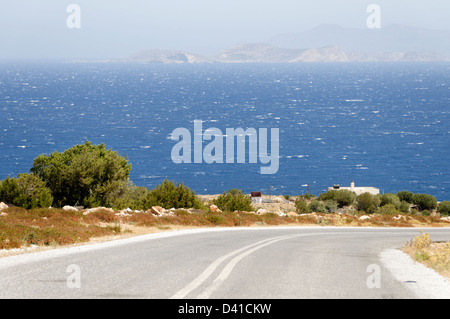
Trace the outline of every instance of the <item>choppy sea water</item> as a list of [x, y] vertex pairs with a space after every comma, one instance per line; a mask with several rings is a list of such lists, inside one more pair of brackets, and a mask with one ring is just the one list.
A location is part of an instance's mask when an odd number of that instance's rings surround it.
[[[449, 156], [450, 152], [450, 63], [310, 64], [217, 64], [189, 65], [129, 64], [15, 64], [0, 64], [0, 179], [30, 171], [34, 157], [63, 150], [87, 140], [105, 145], [130, 159], [132, 166], [130, 179], [139, 186], [154, 187], [165, 178], [184, 183], [200, 194], [220, 193], [231, 188], [275, 194], [301, 194], [306, 192], [308, 183], [312, 193], [318, 194], [335, 184], [377, 187], [383, 192], [409, 191], [432, 194], [440, 200], [450, 200]], [[193, 133], [195, 120], [203, 120], [203, 130], [214, 126], [225, 133], [227, 128], [280, 128], [279, 171], [273, 175], [260, 175], [261, 164], [174, 164], [171, 157], [171, 150], [176, 143], [169, 138], [175, 128], [186, 128]]]

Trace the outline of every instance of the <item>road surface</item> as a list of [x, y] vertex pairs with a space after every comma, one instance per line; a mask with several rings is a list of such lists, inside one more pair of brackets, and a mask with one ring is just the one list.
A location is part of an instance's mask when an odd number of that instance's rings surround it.
[[[199, 230], [187, 230], [147, 235], [106, 243], [51, 250], [43, 252], [0, 258], [0, 298], [50, 298], [54, 299], [71, 298], [87, 298], [204, 299], [320, 299], [436, 298], [450, 298], [449, 282], [443, 278], [420, 268], [401, 256], [398, 248], [420, 234], [418, 229], [392, 228], [284, 227], [267, 228], [219, 228]], [[434, 241], [450, 241], [450, 228], [423, 229], [429, 233]]]

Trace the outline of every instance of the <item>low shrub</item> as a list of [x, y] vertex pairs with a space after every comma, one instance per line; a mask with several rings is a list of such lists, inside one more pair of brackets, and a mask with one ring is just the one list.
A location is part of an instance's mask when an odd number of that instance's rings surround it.
[[51, 192], [40, 178], [33, 174], [19, 174], [17, 178], [8, 178], [0, 183], [0, 201], [1, 201], [20, 207], [27, 209], [30, 209], [42, 207], [48, 207], [52, 205], [53, 199]]
[[309, 211], [312, 212], [327, 214], [336, 212], [338, 208], [338, 205], [336, 201], [332, 200], [321, 201], [317, 200], [313, 200], [309, 205]]
[[177, 208], [201, 208], [203, 205], [194, 192], [182, 183], [176, 184], [172, 181], [165, 179], [161, 184], [157, 185], [155, 189], [149, 190], [142, 202], [142, 208], [146, 210], [151, 208], [153, 206], [160, 206], [166, 209]]
[[372, 214], [376, 212], [381, 203], [380, 197], [369, 193], [363, 193], [357, 197], [357, 210], [360, 211], [364, 212], [368, 214]]
[[299, 197], [305, 200], [308, 200], [316, 198], [316, 196], [315, 195], [310, 193], [305, 193], [307, 194], [300, 195]]
[[431, 210], [436, 209], [437, 205], [437, 201], [435, 197], [431, 195], [425, 194], [414, 194], [411, 198], [412, 203], [418, 206], [419, 210], [423, 211], [424, 210]]
[[411, 203], [411, 199], [413, 195], [413, 193], [408, 191], [401, 191], [396, 194], [400, 201], [404, 201], [408, 203]]
[[439, 202], [438, 209], [439, 213], [443, 216], [449, 216], [450, 214], [450, 201], [444, 201], [440, 203]]
[[339, 207], [350, 206], [356, 201], [356, 194], [352, 192], [349, 190], [339, 190], [337, 194], [336, 199], [335, 199], [338, 204]]
[[222, 194], [218, 198], [213, 200], [213, 204], [217, 206], [220, 210], [225, 211], [231, 212], [238, 211], [254, 211], [250, 197], [243, 194], [241, 190], [235, 189], [231, 189], [227, 192]]
[[405, 214], [410, 212], [410, 205], [409, 203], [405, 201], [401, 201], [399, 205], [398, 210]]
[[146, 187], [139, 187], [130, 182], [128, 182], [123, 184], [121, 188], [117, 191], [116, 196], [110, 200], [111, 208], [119, 210], [129, 208], [133, 210], [144, 210], [144, 201], [148, 195], [149, 191]]
[[328, 213], [328, 211], [323, 201], [313, 200], [309, 205], [309, 211], [319, 213]]
[[393, 204], [387, 204], [377, 209], [376, 213], [378, 214], [385, 215], [395, 215], [400, 214], [400, 211], [397, 210]]
[[329, 192], [323, 193], [319, 196], [319, 200], [325, 201], [328, 200], [333, 200], [337, 202], [339, 208], [340, 207], [341, 208], [345, 206], [350, 206], [355, 203], [356, 199], [356, 194], [353, 192], [349, 190], [344, 189], [342, 190], [330, 190], [328, 191]]
[[425, 210], [421, 212], [422, 216], [429, 216], [432, 214], [427, 210]]
[[227, 223], [227, 222], [226, 218], [222, 215], [218, 214], [209, 214], [205, 215], [205, 217], [208, 221], [217, 226], [219, 225], [223, 225]]
[[307, 203], [304, 199], [300, 198], [299, 198], [295, 201], [295, 205], [297, 213], [301, 214], [305, 214], [310, 213], [310, 209]]
[[325, 207], [328, 212], [329, 213], [333, 213], [337, 211], [338, 209], [338, 205], [336, 201], [332, 200], [326, 200], [325, 202], [324, 200]]
[[388, 204], [391, 204], [397, 208], [401, 207], [400, 206], [400, 202], [401, 202], [398, 196], [394, 194], [390, 193], [386, 193], [380, 196], [380, 206], [384, 206]]

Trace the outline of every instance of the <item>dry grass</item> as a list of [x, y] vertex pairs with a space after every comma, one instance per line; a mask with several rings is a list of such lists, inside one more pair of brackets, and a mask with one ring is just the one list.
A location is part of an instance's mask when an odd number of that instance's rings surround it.
[[404, 251], [408, 254], [415, 260], [422, 263], [428, 267], [435, 270], [444, 276], [450, 278], [450, 243], [445, 243], [433, 242], [430, 237], [428, 233], [421, 232], [421, 235], [416, 237], [404, 247]]
[[83, 211], [66, 211], [58, 209], [41, 209], [27, 210], [15, 207], [10, 207], [4, 211], [7, 215], [0, 217], [0, 250], [6, 250], [33, 246], [46, 247], [55, 247], [63, 245], [70, 245], [90, 242], [95, 239], [112, 239], [125, 236], [132, 236], [150, 232], [173, 230], [187, 227], [191, 228], [202, 227], [244, 227], [285, 225], [346, 226], [405, 227], [422, 227], [426, 226], [445, 227], [450, 227], [450, 222], [434, 217], [403, 215], [399, 217], [393, 216], [371, 215], [369, 219], [360, 219], [361, 215], [351, 214], [314, 214], [298, 215], [292, 212], [287, 216], [281, 216], [275, 213], [269, 213], [261, 215], [245, 212], [226, 212], [214, 213], [207, 210], [193, 210], [177, 209], [170, 214], [159, 217], [147, 212], [120, 214], [111, 210], [99, 209], [85, 215]]
[[[28, 211], [24, 209], [15, 207], [11, 207], [5, 210], [7, 216], [0, 217], [0, 249], [7, 249], [16, 248], [33, 245], [44, 246], [73, 244], [87, 241], [91, 238], [99, 237], [116, 234], [121, 232], [119, 221], [114, 218], [116, 216], [109, 216], [107, 225], [105, 222], [105, 217], [101, 214], [97, 216], [93, 214], [86, 216], [81, 212], [69, 212], [57, 209], [36, 209]], [[116, 220], [116, 224], [110, 223]]]

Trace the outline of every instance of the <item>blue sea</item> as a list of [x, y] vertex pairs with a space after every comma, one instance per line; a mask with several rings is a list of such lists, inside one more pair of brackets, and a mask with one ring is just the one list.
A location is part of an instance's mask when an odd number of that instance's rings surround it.
[[[132, 165], [130, 179], [137, 185], [152, 188], [167, 178], [185, 184], [199, 194], [217, 194], [237, 187], [245, 192], [258, 191], [265, 193], [298, 195], [309, 191], [317, 195], [335, 184], [377, 187], [383, 192], [409, 191], [434, 195], [439, 200], [450, 200], [450, 85], [450, 63], [272, 64], [210, 64], [188, 65], [84, 63], [2, 63], [0, 67], [0, 179], [29, 171], [36, 156], [63, 150], [86, 141], [101, 143], [127, 157]], [[260, 175], [261, 164], [174, 164], [170, 152], [176, 143], [169, 138], [175, 128], [186, 128], [193, 133], [195, 120], [203, 120], [203, 129], [214, 127], [224, 132], [229, 128], [279, 128], [279, 171], [273, 175]]]

